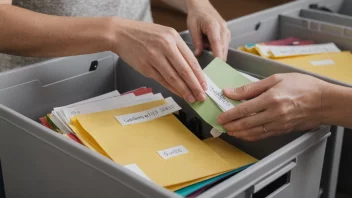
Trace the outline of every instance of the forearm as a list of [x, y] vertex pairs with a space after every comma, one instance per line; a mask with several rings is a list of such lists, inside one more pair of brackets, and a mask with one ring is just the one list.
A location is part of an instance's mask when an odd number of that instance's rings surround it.
[[109, 18], [81, 18], [54, 16], [37, 13], [10, 5], [0, 5], [0, 53], [6, 53], [15, 55], [39, 57], [54, 57], [93, 53], [103, 51], [107, 51], [111, 49], [111, 44], [109, 41], [114, 37], [111, 34], [109, 22]]
[[327, 84], [324, 89], [322, 96], [322, 113], [324, 118], [323, 121], [324, 124], [342, 126], [350, 128], [352, 127], [352, 88], [349, 88], [341, 86], [331, 84]]
[[209, 0], [161, 0], [165, 3], [171, 6], [172, 7], [177, 9], [185, 13], [188, 13], [188, 10], [191, 9], [196, 6], [200, 6], [205, 3], [210, 3]]

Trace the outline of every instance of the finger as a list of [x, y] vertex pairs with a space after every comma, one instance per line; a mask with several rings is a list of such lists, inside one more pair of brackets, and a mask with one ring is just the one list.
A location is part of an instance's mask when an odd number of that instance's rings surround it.
[[231, 34], [227, 27], [227, 26], [223, 29], [222, 33], [223, 45], [223, 52], [225, 60], [225, 61], [227, 60], [228, 52], [229, 44], [231, 40]]
[[180, 93], [181, 97], [193, 104], [196, 100], [188, 87], [179, 75], [175, 70], [174, 68], [167, 59], [163, 58], [159, 58], [157, 64], [160, 66], [157, 66], [153, 65], [153, 66], [162, 76], [170, 85], [172, 85], [177, 92]]
[[224, 94], [228, 97], [235, 100], [244, 100], [259, 96], [261, 94], [265, 92], [282, 80], [281, 74], [277, 74], [270, 77], [257, 82], [252, 83], [244, 85], [244, 86], [236, 88], [228, 88], [224, 89]]
[[195, 47], [195, 55], [198, 56], [200, 55], [203, 49], [203, 36], [200, 28], [198, 24], [199, 23], [194, 23], [194, 25], [191, 25], [190, 29], [189, 29], [192, 40]]
[[[168, 53], [168, 57], [167, 57], [169, 61], [173, 66], [173, 67], [181, 78], [180, 80], [181, 80], [186, 83], [186, 84], [191, 91], [194, 97], [199, 101], [203, 101], [207, 98], [206, 97], [205, 93], [201, 85], [191, 67], [184, 58], [178, 48], [175, 49], [170, 49]], [[188, 47], [187, 46], [188, 52], [187, 50], [183, 50], [183, 54], [189, 53], [185, 56], [191, 57], [190, 56], [194, 57]], [[171, 84], [176, 82], [173, 81], [176, 79], [170, 79], [172, 81], [167, 81]], [[182, 90], [178, 89], [181, 93], [184, 88], [180, 87]], [[201, 67], [197, 64], [199, 66], [192, 66], [195, 67]], [[184, 43], [183, 41], [180, 43]]]
[[179, 95], [177, 96], [182, 97], [180, 93], [178, 93], [176, 89], [169, 84], [157, 70], [152, 67], [151, 68], [152, 71], [150, 71], [151, 73], [151, 77], [154, 79], [163, 86], [167, 88], [169, 90], [176, 95]]
[[192, 53], [190, 49], [182, 39], [180, 38], [178, 46], [179, 50], [184, 58], [185, 59], [192, 70], [198, 81], [202, 87], [204, 92], [205, 91], [207, 90], [207, 85], [203, 70], [199, 64], [198, 60], [196, 58]]
[[249, 129], [254, 128], [258, 126], [262, 126], [264, 124], [269, 123], [275, 120], [276, 119], [275, 117], [270, 110], [266, 110], [249, 116], [236, 120], [235, 120], [224, 125], [224, 128], [228, 131], [236, 132], [237, 131], [244, 131]]
[[269, 104], [269, 100], [268, 100], [266, 95], [262, 95], [258, 97], [248, 101], [246, 101], [223, 113], [219, 116], [217, 120], [218, 124], [225, 124], [230, 122], [231, 121], [246, 117], [252, 114], [261, 112], [262, 111], [266, 109]]
[[[269, 125], [258, 126], [247, 130], [234, 132], [228, 132], [228, 134], [235, 137], [243, 140], [252, 141], [256, 141], [264, 139], [277, 134], [275, 131], [270, 131], [269, 126], [271, 123], [267, 124]], [[265, 126], [265, 130], [264, 128]]]
[[208, 37], [208, 39], [210, 43], [212, 51], [215, 57], [220, 57], [218, 58], [224, 59], [223, 49], [220, 32], [220, 28], [218, 24], [216, 23], [213, 24], [215, 25], [209, 25], [209, 27], [205, 33]]
[[271, 137], [279, 135], [275, 132], [269, 132], [267, 133], [266, 133], [254, 136], [251, 136], [240, 138], [247, 141], [257, 141], [265, 139]]
[[255, 127], [250, 129], [239, 131], [234, 132], [232, 131], [226, 132], [231, 136], [233, 136], [240, 139], [243, 139], [247, 137], [254, 137], [259, 136], [259, 135], [264, 133], [262, 126], [258, 126], [260, 127]]
[[[285, 129], [282, 129], [283, 124], [279, 122], [271, 122], [261, 126], [262, 130], [262, 132], [254, 133], [247, 133], [247, 137], [246, 135], [241, 136], [241, 140], [242, 139], [250, 141], [256, 141], [268, 138], [268, 137], [277, 136], [281, 134], [288, 133]], [[260, 128], [259, 126], [258, 128]], [[265, 131], [264, 129], [265, 127]], [[259, 132], [259, 129], [258, 130]]]

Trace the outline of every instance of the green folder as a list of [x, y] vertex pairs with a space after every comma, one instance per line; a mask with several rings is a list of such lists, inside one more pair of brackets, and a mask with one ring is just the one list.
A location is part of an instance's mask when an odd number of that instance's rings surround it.
[[198, 190], [216, 182], [220, 180], [233, 175], [247, 168], [253, 164], [250, 164], [239, 168], [223, 174], [198, 183], [188, 186], [179, 190], [175, 191], [175, 193], [184, 197], [189, 195]]
[[[236, 88], [248, 84], [252, 82], [225, 62], [218, 58], [215, 58], [204, 70], [203, 68], [204, 73], [221, 89], [228, 88]], [[213, 100], [208, 96], [204, 102], [197, 102], [189, 105], [199, 114], [199, 116], [203, 119], [213, 127], [220, 132], [226, 132], [222, 125], [217, 124], [216, 119], [217, 121], [218, 116], [223, 112]], [[237, 105], [241, 103], [241, 101], [237, 101], [228, 99], [233, 105]]]

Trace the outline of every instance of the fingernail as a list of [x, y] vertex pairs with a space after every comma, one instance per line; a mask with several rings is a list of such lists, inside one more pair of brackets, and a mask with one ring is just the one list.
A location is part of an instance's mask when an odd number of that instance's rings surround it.
[[204, 93], [200, 93], [198, 96], [198, 100], [203, 101], [206, 99], [206, 95]]
[[207, 91], [208, 87], [207, 83], [206, 82], [202, 82], [204, 83], [201, 83], [201, 85], [204, 91]]
[[189, 103], [193, 103], [197, 100], [192, 96], [194, 95], [188, 95], [186, 98], [186, 99]]

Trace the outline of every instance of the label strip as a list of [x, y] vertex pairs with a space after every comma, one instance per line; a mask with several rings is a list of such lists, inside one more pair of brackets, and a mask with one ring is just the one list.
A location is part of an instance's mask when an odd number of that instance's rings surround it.
[[318, 44], [302, 46], [287, 46], [277, 47], [277, 46], [270, 48], [271, 51], [274, 56], [277, 57], [293, 56], [302, 55], [317, 54], [322, 53], [337, 52], [341, 52], [334, 43], [328, 43], [326, 44]]
[[208, 91], [207, 89], [206, 93], [219, 107], [223, 112], [227, 111], [235, 107], [223, 94], [221, 89], [217, 87], [217, 86], [206, 74], [205, 76], [208, 86]]
[[333, 65], [336, 63], [332, 60], [328, 59], [329, 60], [323, 60], [313, 61], [309, 62], [314, 66], [322, 66]]
[[163, 150], [157, 152], [162, 158], [166, 160], [167, 159], [177, 156], [188, 153], [189, 151], [182, 145], [181, 145], [167, 149]]
[[167, 102], [167, 104], [157, 107], [145, 111], [129, 114], [127, 114], [119, 116], [115, 116], [115, 118], [119, 121], [121, 125], [125, 126], [126, 125], [135, 124], [149, 121], [168, 115], [177, 111], [181, 110], [181, 107], [170, 97], [165, 99]]

